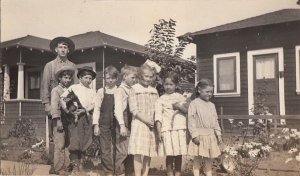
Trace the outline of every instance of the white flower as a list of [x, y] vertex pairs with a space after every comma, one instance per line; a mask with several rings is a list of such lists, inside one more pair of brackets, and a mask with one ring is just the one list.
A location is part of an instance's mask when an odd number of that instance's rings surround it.
[[273, 138], [275, 135], [274, 134], [270, 134], [270, 138]]
[[247, 153], [251, 156], [249, 157], [256, 157], [260, 151], [260, 149], [253, 149], [255, 150], [251, 150]]
[[282, 131], [284, 133], [288, 132], [289, 130], [289, 128], [283, 128]]
[[245, 143], [244, 146], [248, 149], [252, 149], [253, 147], [251, 143]]
[[288, 153], [292, 154], [293, 153], [298, 151], [298, 149], [297, 148], [293, 148], [289, 150]]
[[235, 150], [232, 150], [228, 153], [232, 156], [235, 156], [239, 153]]
[[284, 136], [285, 139], [288, 140], [290, 139], [290, 136]]
[[291, 136], [289, 137], [296, 138], [297, 135], [294, 133], [293, 133], [289, 135]]
[[297, 129], [291, 129], [291, 133], [296, 133], [297, 131]]
[[262, 146], [262, 150], [265, 151], [270, 152], [271, 151], [271, 147], [267, 145], [266, 146]]
[[263, 120], [262, 119], [258, 119], [257, 122], [261, 124], [263, 123]]
[[228, 119], [231, 124], [234, 122], [234, 119]]

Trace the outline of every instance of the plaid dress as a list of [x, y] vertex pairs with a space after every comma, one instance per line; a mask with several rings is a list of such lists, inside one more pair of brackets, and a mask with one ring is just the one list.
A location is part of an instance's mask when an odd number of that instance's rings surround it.
[[151, 119], [154, 120], [155, 103], [158, 98], [158, 93], [156, 89], [152, 87], [144, 87], [139, 84], [135, 84], [132, 88], [129, 95], [129, 102], [130, 110], [133, 115], [133, 119], [132, 123], [128, 149], [128, 153], [133, 155], [138, 154], [145, 156], [151, 156], [149, 157], [157, 156], [157, 148], [155, 132], [154, 128], [150, 129], [146, 124], [135, 118], [135, 114], [140, 114], [142, 118], [149, 120]]

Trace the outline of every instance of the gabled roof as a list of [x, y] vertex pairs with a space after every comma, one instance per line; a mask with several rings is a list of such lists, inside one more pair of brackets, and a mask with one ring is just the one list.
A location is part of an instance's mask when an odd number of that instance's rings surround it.
[[74, 41], [75, 45], [75, 50], [79, 50], [98, 47], [110, 47], [114, 49], [126, 50], [129, 51], [138, 53], [143, 54], [145, 53], [145, 47], [141, 45], [119, 38], [103, 33], [99, 31], [91, 31], [93, 32], [88, 32], [86, 33], [73, 36], [69, 37]]
[[30, 35], [27, 35], [27, 36], [11, 40], [3, 42], [0, 45], [1, 49], [5, 48], [16, 47], [24, 47], [29, 49], [33, 49], [47, 51], [51, 52], [50, 47], [49, 49], [50, 40], [34, 36]]
[[207, 29], [187, 34], [193, 36], [205, 34], [214, 33], [233, 30], [247, 28], [261, 26], [269, 25], [273, 24], [277, 24], [296, 21], [300, 21], [300, 9], [285, 9], [281, 10], [265, 14], [235, 22], [222, 25]]

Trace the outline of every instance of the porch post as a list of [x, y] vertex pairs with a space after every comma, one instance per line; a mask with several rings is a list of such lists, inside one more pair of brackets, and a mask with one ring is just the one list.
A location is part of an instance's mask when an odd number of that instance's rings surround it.
[[102, 79], [103, 83], [103, 88], [105, 88], [105, 72], [104, 74], [105, 66], [105, 50], [106, 46], [103, 47], [103, 51], [102, 55], [103, 53], [102, 58], [103, 65], [102, 69], [103, 73], [102, 72], [103, 77], [103, 81]]
[[17, 62], [18, 68], [18, 84], [17, 99], [24, 99], [24, 67], [25, 63], [23, 63], [19, 62], [18, 64]]
[[10, 69], [8, 65], [6, 64], [2, 66], [4, 66], [4, 85], [3, 96], [4, 100], [9, 100], [10, 98]]

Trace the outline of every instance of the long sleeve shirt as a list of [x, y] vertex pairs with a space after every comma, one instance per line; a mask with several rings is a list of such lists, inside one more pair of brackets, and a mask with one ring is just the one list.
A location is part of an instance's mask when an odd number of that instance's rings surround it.
[[62, 117], [61, 116], [61, 107], [60, 100], [61, 96], [67, 89], [68, 88], [64, 87], [60, 84], [59, 85], [52, 89], [51, 94], [51, 112], [50, 110], [53, 119], [56, 118]]
[[159, 98], [156, 102], [155, 107], [155, 121], [157, 121], [161, 122], [162, 126], [161, 130], [162, 132], [171, 130], [175, 130], [186, 129], [186, 124], [187, 118], [181, 113], [177, 110], [173, 110], [173, 104], [176, 103], [184, 103], [187, 99], [182, 95], [178, 93], [173, 93], [171, 94], [165, 94], [160, 97]]
[[114, 94], [115, 105], [114, 109], [114, 113], [117, 120], [120, 126], [125, 124], [123, 114], [124, 110], [127, 108], [128, 102], [128, 98], [131, 87], [122, 82], [121, 84], [116, 90]]
[[199, 98], [196, 98], [190, 103], [188, 111], [188, 129], [190, 133], [192, 138], [194, 138], [200, 135], [210, 135], [211, 130], [212, 131], [217, 135], [221, 135], [221, 130], [217, 119], [218, 119], [217, 113], [214, 104], [210, 102], [205, 101]]
[[[94, 98], [94, 106], [93, 121], [93, 125], [98, 125], [101, 113], [101, 107], [104, 96], [104, 89], [102, 88], [100, 88], [97, 92], [97, 93]], [[111, 89], [107, 87], [105, 87], [105, 92], [105, 93], [110, 94], [114, 94], [116, 92], [117, 88], [116, 86]]]
[[59, 58], [57, 56], [57, 58], [47, 63], [44, 68], [43, 75], [41, 83], [41, 96], [42, 102], [45, 106], [45, 111], [50, 111], [51, 94], [51, 90], [59, 84], [55, 78], [55, 72], [63, 66], [74, 66], [75, 68], [75, 64], [69, 60], [63, 61]]
[[68, 96], [69, 92], [69, 91], [73, 91], [75, 93], [83, 107], [84, 109], [85, 107], [86, 111], [90, 111], [94, 109], [94, 98], [96, 94], [95, 90], [91, 88], [88, 88], [83, 85], [80, 82], [79, 84], [75, 84], [70, 86], [61, 96], [61, 98], [64, 98]]

